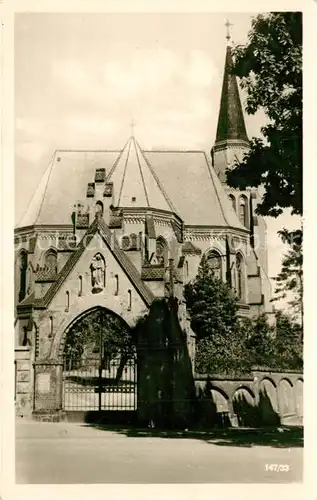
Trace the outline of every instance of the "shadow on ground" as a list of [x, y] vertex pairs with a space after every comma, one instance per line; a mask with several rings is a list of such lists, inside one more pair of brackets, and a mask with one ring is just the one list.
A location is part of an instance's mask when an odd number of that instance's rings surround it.
[[179, 439], [195, 439], [204, 441], [219, 446], [247, 447], [258, 446], [267, 446], [277, 448], [288, 448], [303, 447], [303, 427], [285, 427], [269, 429], [224, 429], [205, 432], [205, 431], [184, 430], [180, 431], [152, 429], [120, 428], [109, 425], [97, 424], [82, 424], [86, 426], [110, 432], [114, 432], [129, 437], [135, 437]]

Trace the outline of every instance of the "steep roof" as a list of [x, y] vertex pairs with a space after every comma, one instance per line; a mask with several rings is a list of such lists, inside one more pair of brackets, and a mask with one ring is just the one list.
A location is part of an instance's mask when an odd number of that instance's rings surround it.
[[208, 162], [205, 152], [201, 151], [144, 151], [145, 156], [161, 181], [167, 194], [172, 200], [177, 214], [179, 215], [186, 225], [199, 226], [230, 226], [245, 230], [238, 218], [227, 195], [224, 190], [219, 179], [214, 170]]
[[224, 73], [218, 122], [216, 137], [216, 143], [219, 142], [231, 140], [235, 140], [248, 141], [244, 119], [238, 87], [236, 76], [232, 72], [232, 57], [231, 48], [228, 44], [226, 51], [226, 55]]
[[148, 207], [170, 211], [174, 211], [174, 208], [167, 196], [162, 185], [144, 156], [143, 152], [134, 137], [130, 138], [123, 150], [119, 160], [115, 165], [106, 180], [113, 182], [114, 186], [115, 198], [114, 205], [124, 207]]
[[115, 205], [122, 207], [150, 208], [163, 210], [176, 213], [183, 221], [185, 225], [202, 226], [230, 226], [244, 230], [214, 170], [208, 162], [206, 155], [203, 151], [143, 151], [132, 136], [121, 151], [56, 151], [51, 164], [45, 173], [31, 204], [17, 227], [23, 227], [31, 225], [70, 225], [73, 208], [76, 203], [89, 204], [86, 196], [88, 183], [94, 181], [96, 168], [106, 169], [107, 182], [113, 182], [114, 187]]
[[105, 168], [107, 172], [111, 169], [120, 156], [121, 151], [95, 151], [57, 150], [54, 155], [51, 164], [44, 174], [37, 190], [27, 210], [17, 227], [23, 227], [36, 224], [41, 225], [60, 225], [71, 224], [71, 215], [74, 205], [79, 201], [85, 203], [87, 186], [88, 183], [94, 181], [95, 169], [100, 168]]

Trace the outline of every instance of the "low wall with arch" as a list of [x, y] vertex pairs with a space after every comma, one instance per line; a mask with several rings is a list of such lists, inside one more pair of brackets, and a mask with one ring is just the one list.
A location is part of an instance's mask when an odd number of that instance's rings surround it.
[[236, 427], [272, 426], [283, 424], [302, 425], [303, 419], [303, 373], [288, 371], [273, 371], [254, 369], [251, 374], [243, 376], [221, 376], [213, 374], [195, 374], [196, 395], [198, 399], [199, 419], [203, 424], [211, 427], [215, 425], [230, 425]]

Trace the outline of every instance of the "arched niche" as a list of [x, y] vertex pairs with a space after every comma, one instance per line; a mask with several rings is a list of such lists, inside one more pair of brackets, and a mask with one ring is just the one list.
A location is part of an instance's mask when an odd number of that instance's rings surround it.
[[49, 270], [53, 273], [57, 273], [57, 251], [54, 249], [51, 248], [47, 250], [44, 255], [44, 267], [48, 270]]
[[102, 217], [104, 212], [104, 206], [102, 201], [98, 200], [96, 203], [95, 208], [95, 213], [96, 217]]
[[229, 194], [229, 198], [231, 202], [232, 206], [234, 210], [235, 212], [236, 210], [236, 199], [234, 195], [233, 194]]
[[280, 421], [279, 416], [279, 412], [277, 390], [275, 383], [269, 378], [265, 378], [260, 382], [259, 389], [259, 407], [262, 423], [270, 425], [277, 425]]
[[166, 240], [161, 236], [159, 236], [156, 240], [156, 256], [157, 262], [163, 265], [167, 265], [168, 261], [168, 246]]
[[239, 426], [248, 427], [253, 426], [257, 426], [259, 419], [258, 410], [256, 406], [254, 393], [250, 389], [246, 387], [240, 387], [234, 392], [232, 399], [233, 410], [237, 417]]
[[303, 417], [303, 380], [301, 379], [297, 379], [294, 386], [295, 398], [296, 409], [296, 413], [299, 418]]
[[98, 252], [93, 258], [90, 265], [92, 293], [99, 293], [105, 288], [106, 284], [106, 271], [105, 260], [102, 254]]
[[279, 405], [280, 416], [293, 415], [295, 412], [295, 403], [293, 389], [292, 385], [289, 380], [284, 378], [279, 383], [278, 387]]

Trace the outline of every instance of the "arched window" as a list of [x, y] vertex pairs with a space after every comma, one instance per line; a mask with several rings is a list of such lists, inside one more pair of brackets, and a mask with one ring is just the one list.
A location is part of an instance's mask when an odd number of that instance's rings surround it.
[[133, 250], [137, 250], [137, 235], [134, 233], [133, 232], [130, 236], [130, 249]]
[[47, 269], [47, 270], [51, 270], [53, 273], [57, 273], [57, 252], [53, 249], [51, 249], [46, 252], [44, 260], [44, 264]]
[[79, 290], [78, 295], [81, 296], [82, 296], [83, 287], [82, 280], [83, 282], [82, 277], [83, 276], [79, 276]]
[[234, 209], [235, 212], [236, 210], [236, 200], [234, 195], [230, 194], [229, 193], [229, 197], [231, 201], [233, 209]]
[[163, 265], [167, 265], [168, 255], [168, 247], [166, 242], [164, 238], [162, 237], [158, 237], [156, 241], [156, 256], [158, 263], [162, 264]]
[[49, 336], [52, 337], [53, 335], [53, 318], [51, 315], [49, 318], [49, 331], [50, 329]]
[[222, 279], [222, 261], [221, 257], [218, 252], [214, 251], [211, 251], [207, 256], [207, 263], [212, 273], [215, 278]]
[[238, 253], [236, 256], [236, 291], [239, 299], [244, 300], [245, 298], [245, 287], [244, 264], [242, 256]]
[[65, 312], [68, 312], [69, 310], [70, 300], [70, 296], [69, 291], [66, 291], [66, 298], [65, 303], [66, 301], [65, 306]]
[[122, 250], [129, 250], [130, 248], [130, 240], [129, 236], [125, 235], [123, 237], [122, 235], [121, 242], [121, 246]]
[[115, 279], [115, 295], [118, 295], [119, 291], [119, 277], [117, 273], [114, 277]]
[[98, 218], [100, 216], [101, 217], [103, 216], [104, 208], [103, 203], [100, 201], [98, 201], [96, 202], [95, 213]]
[[26, 295], [27, 277], [27, 270], [28, 260], [27, 253], [26, 251], [22, 251], [20, 255], [20, 270], [19, 268], [20, 274], [20, 279], [19, 284], [20, 282], [19, 289], [19, 302], [20, 302], [24, 299]]
[[128, 290], [128, 310], [131, 311], [132, 305], [132, 291], [130, 290]]
[[239, 199], [239, 218], [241, 223], [246, 227], [248, 227], [248, 201], [246, 196], [242, 195]]

